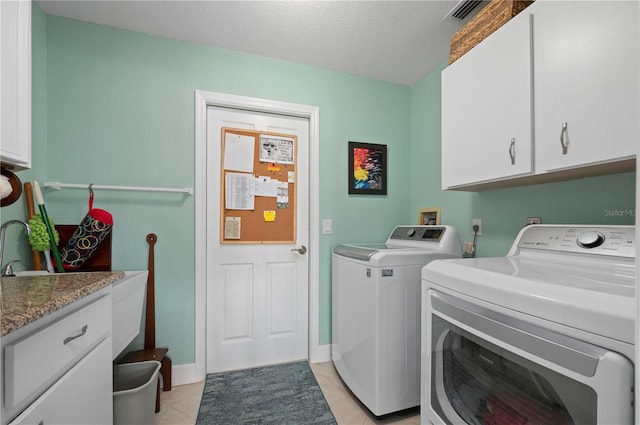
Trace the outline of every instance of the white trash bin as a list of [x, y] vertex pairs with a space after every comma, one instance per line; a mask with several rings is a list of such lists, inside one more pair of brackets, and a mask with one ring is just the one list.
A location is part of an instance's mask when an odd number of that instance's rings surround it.
[[152, 424], [155, 412], [156, 396], [158, 381], [158, 375], [161, 363], [157, 361], [145, 361], [143, 362], [120, 364], [114, 366], [113, 383], [113, 425], [137, 425]]

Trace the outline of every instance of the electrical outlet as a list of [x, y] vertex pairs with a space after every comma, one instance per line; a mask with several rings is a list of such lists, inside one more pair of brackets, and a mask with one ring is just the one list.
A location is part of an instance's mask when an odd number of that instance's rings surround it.
[[[473, 218], [472, 221], [472, 226], [478, 225], [478, 229], [479, 227], [477, 234], [478, 236], [482, 235], [483, 230], [482, 223], [482, 219], [480, 218]], [[472, 228], [473, 230], [473, 227]]]

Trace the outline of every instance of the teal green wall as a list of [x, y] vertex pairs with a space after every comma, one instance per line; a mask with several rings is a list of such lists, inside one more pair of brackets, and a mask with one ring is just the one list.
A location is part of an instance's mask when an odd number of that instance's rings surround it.
[[[443, 224], [455, 225], [464, 240], [472, 241], [471, 218], [483, 218], [483, 235], [478, 237], [477, 256], [501, 256], [506, 254], [518, 231], [525, 225], [527, 217], [541, 217], [543, 223], [602, 224], [635, 224], [635, 173], [625, 173], [556, 183], [486, 191], [477, 193], [448, 191], [441, 191], [440, 140], [441, 136], [440, 113], [440, 73], [446, 64], [442, 64], [412, 88], [411, 100], [412, 130], [411, 142], [412, 162], [411, 210], [417, 212], [420, 207], [440, 206]], [[463, 126], [465, 117], [460, 117]]]
[[[32, 14], [32, 146], [32, 169], [15, 172], [22, 182], [37, 180], [43, 181], [46, 175], [46, 146], [47, 134], [46, 130], [47, 122], [46, 93], [47, 80], [46, 27], [46, 16], [38, 6], [34, 4]], [[7, 264], [10, 260], [20, 259], [23, 264], [16, 265], [15, 270], [32, 269], [31, 248], [22, 226], [13, 225], [8, 228], [5, 235], [4, 257], [2, 266]], [[0, 221], [3, 223], [7, 221], [17, 219], [27, 221], [26, 204], [22, 195], [15, 203], [0, 209]]]
[[463, 239], [467, 237], [465, 231], [470, 220], [470, 216], [473, 204], [472, 197], [468, 193], [458, 192], [449, 192], [445, 193], [440, 190], [441, 184], [441, 167], [440, 160], [441, 154], [440, 141], [441, 137], [440, 110], [441, 91], [440, 86], [440, 72], [442, 68], [438, 68], [425, 77], [412, 88], [411, 101], [411, 124], [412, 128], [411, 143], [411, 202], [410, 206], [412, 222], [417, 222], [419, 208], [441, 207], [441, 224], [454, 225], [459, 231]]
[[[252, 55], [145, 35], [67, 19], [44, 15], [34, 2], [33, 35], [33, 169], [18, 173], [22, 180], [57, 181], [76, 183], [181, 187], [194, 186], [194, 90], [207, 90], [316, 106], [320, 108], [320, 218], [333, 219], [333, 235], [320, 235], [320, 344], [330, 344], [330, 249], [342, 242], [375, 242], [384, 239], [395, 224], [416, 222], [419, 207], [441, 206], [443, 223], [457, 226], [466, 240], [471, 238], [471, 217], [483, 217], [485, 234], [478, 241], [479, 256], [504, 255], [527, 216], [541, 216], [544, 222], [633, 224], [634, 216], [611, 217], [607, 211], [626, 211], [635, 208], [635, 172], [552, 184], [474, 193], [440, 191], [440, 72], [444, 65], [432, 72], [412, 88]], [[194, 362], [195, 283], [194, 262], [194, 198], [175, 194], [155, 194], [97, 191], [95, 206], [109, 210], [114, 216], [113, 269], [146, 269], [147, 261], [146, 233], [156, 233], [156, 285], [157, 343], [170, 348], [175, 365]], [[389, 196], [348, 196], [346, 185], [348, 140], [387, 144], [389, 161]], [[70, 189], [45, 193], [49, 214], [60, 224], [77, 224], [87, 211], [87, 192]], [[9, 235], [7, 255], [29, 254], [23, 236]], [[25, 216], [23, 201], [2, 209], [2, 221]]]
[[[403, 86], [263, 57], [146, 35], [48, 15], [46, 23], [47, 39], [48, 180], [75, 183], [177, 187], [194, 187], [194, 91], [204, 90], [318, 106], [320, 111], [320, 217], [333, 219], [333, 235], [320, 235], [320, 344], [330, 343], [330, 249], [336, 244], [348, 241], [377, 241], [385, 237], [391, 227], [408, 219], [410, 177], [405, 163], [410, 153], [410, 87]], [[113, 248], [113, 268], [118, 269], [143, 269], [147, 267], [146, 233], [156, 233], [156, 304], [158, 345], [169, 346], [175, 365], [194, 362], [194, 279], [194, 198], [175, 194], [142, 194], [134, 192], [101, 191], [96, 193], [95, 206], [106, 209], [114, 215]], [[389, 196], [347, 196], [347, 144], [349, 140], [388, 144]], [[66, 189], [58, 192], [48, 191], [46, 197], [49, 214], [59, 223], [78, 223], [87, 211], [87, 191]]]

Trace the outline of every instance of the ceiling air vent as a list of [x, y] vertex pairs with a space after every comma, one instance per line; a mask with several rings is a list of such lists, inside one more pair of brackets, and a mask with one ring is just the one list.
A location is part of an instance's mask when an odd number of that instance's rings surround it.
[[458, 2], [454, 8], [443, 18], [446, 19], [450, 19], [456, 21], [461, 21], [463, 20], [480, 5], [486, 1], [480, 0], [463, 0]]

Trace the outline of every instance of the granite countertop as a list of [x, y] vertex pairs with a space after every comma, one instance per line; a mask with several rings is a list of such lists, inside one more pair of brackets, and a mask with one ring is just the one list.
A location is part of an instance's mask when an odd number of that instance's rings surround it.
[[104, 272], [66, 273], [46, 275], [11, 277], [1, 277], [0, 282], [0, 336], [3, 336], [81, 299], [125, 277], [125, 272]]

